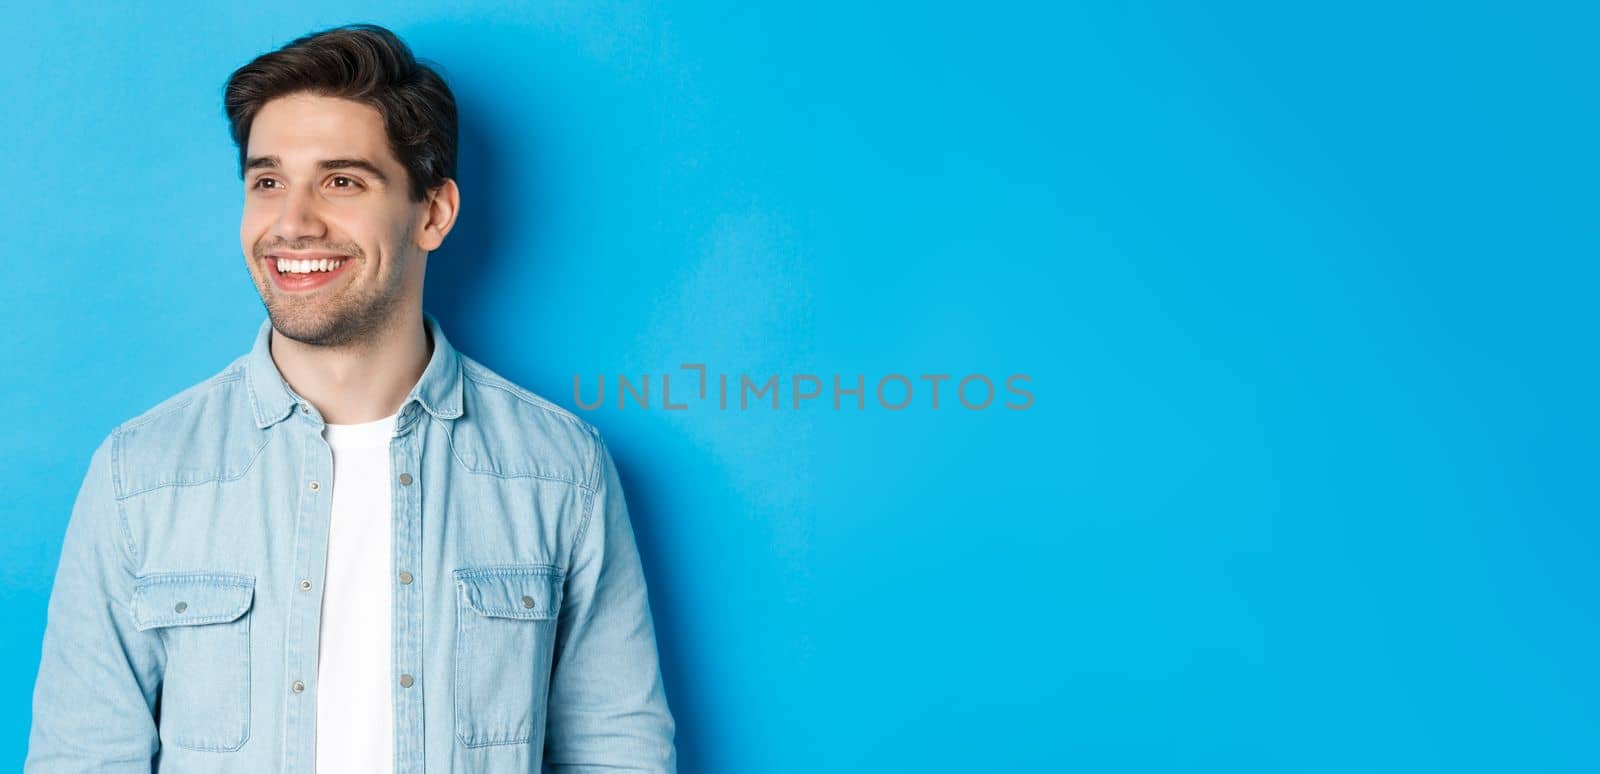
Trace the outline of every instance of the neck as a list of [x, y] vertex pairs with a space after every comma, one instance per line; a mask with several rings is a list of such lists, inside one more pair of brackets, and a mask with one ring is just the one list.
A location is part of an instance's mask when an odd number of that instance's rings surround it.
[[280, 373], [293, 390], [315, 406], [327, 424], [353, 424], [378, 420], [397, 412], [412, 388], [417, 384], [431, 357], [433, 344], [422, 318], [421, 311], [417, 309], [397, 320], [374, 339], [352, 347], [330, 347], [310, 345], [284, 337], [275, 329], [271, 332], [270, 353]]

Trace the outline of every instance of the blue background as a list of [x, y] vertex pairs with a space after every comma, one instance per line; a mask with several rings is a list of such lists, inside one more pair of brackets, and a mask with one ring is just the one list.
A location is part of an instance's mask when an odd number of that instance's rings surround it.
[[353, 20], [386, 23], [443, 70], [461, 101], [463, 215], [430, 269], [427, 304], [463, 351], [568, 408], [574, 375], [659, 374], [701, 361], [715, 374], [908, 374], [1030, 374], [1030, 410], [931, 408], [923, 383], [908, 409], [780, 408], [607, 408], [582, 412], [613, 444], [646, 561], [685, 773], [912, 771], [1593, 771], [1600, 768], [1597, 480], [1595, 17], [1546, 4], [1116, 4], [1109, 8], [891, 3], [473, 3], [316, 1], [236, 7], [21, 6], [0, 32], [6, 268], [0, 292], [4, 547], [0, 551], [0, 769], [21, 766], [48, 591], [72, 499], [94, 445], [116, 425], [241, 355], [263, 314], [236, 241], [242, 192], [219, 98], [230, 70], [304, 32]]

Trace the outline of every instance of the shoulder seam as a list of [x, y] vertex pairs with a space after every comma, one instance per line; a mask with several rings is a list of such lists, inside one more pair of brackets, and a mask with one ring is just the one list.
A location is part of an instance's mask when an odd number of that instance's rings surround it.
[[[138, 415], [123, 422], [117, 426], [116, 432], [131, 430], [155, 420], [181, 410], [192, 404], [196, 398], [220, 385], [242, 380], [243, 374], [243, 364], [236, 361], [222, 371], [189, 386], [170, 396]], [[180, 402], [169, 406], [161, 405], [187, 393], [187, 397]]]
[[502, 378], [498, 378], [482, 372], [470, 373], [463, 371], [467, 379], [480, 386], [498, 389], [511, 395], [534, 407], [556, 416], [570, 423], [587, 434], [593, 433], [593, 428], [591, 424], [574, 415], [570, 411]]
[[[598, 499], [600, 486], [604, 481], [599, 480], [604, 474], [599, 465], [601, 446], [604, 442], [596, 432], [591, 432], [590, 456], [589, 467], [595, 480], [593, 485], [585, 492], [583, 513], [568, 556], [568, 565], [570, 566], [578, 549], [582, 544], [593, 520], [595, 499]], [[616, 495], [613, 493], [607, 493], [608, 498]]]
[[128, 523], [122, 492], [121, 459], [121, 437], [123, 431], [119, 428], [112, 431], [111, 444], [109, 451], [108, 467], [111, 478], [113, 500], [124, 551], [129, 564], [130, 571], [136, 570], [139, 565], [137, 547], [133, 538], [131, 528]]

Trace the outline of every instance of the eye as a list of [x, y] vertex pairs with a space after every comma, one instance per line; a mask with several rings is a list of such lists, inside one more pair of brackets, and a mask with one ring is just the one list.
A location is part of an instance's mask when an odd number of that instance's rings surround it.
[[267, 177], [258, 178], [252, 185], [252, 188], [261, 189], [265, 183], [272, 183], [273, 187], [277, 187], [277, 182], [274, 178]]
[[361, 187], [360, 182], [353, 178], [341, 175], [331, 178], [335, 188], [350, 190], [355, 190]]

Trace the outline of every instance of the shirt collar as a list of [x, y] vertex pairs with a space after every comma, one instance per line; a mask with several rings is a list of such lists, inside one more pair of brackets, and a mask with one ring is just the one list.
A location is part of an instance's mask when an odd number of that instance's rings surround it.
[[[436, 318], [424, 310], [424, 324], [432, 339], [433, 350], [425, 370], [400, 407], [401, 412], [414, 400], [435, 417], [441, 419], [456, 419], [462, 414], [462, 367], [459, 354], [450, 344]], [[270, 354], [271, 321], [269, 316], [259, 327], [252, 349], [246, 358], [246, 379], [257, 425], [261, 428], [269, 427], [287, 417], [302, 400], [285, 382]]]

